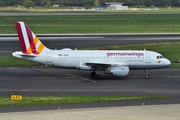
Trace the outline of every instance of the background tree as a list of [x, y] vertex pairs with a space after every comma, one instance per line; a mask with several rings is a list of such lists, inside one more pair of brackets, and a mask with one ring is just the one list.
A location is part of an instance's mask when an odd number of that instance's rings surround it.
[[36, 5], [37, 6], [41, 6], [41, 4], [42, 0], [32, 0]]
[[0, 0], [0, 7], [5, 7], [6, 5], [4, 1], [5, 0]]
[[163, 2], [165, 5], [163, 6], [171, 6], [171, 0], [163, 0]]
[[156, 6], [152, 5], [151, 4], [150, 8], [154, 8]]
[[137, 1], [138, 5], [145, 5], [144, 2], [144, 0], [139, 0]]
[[171, 4], [174, 6], [180, 6], [180, 0], [173, 0]]
[[144, 2], [146, 7], [147, 5], [148, 7], [152, 5], [153, 5], [153, 4], [152, 0], [146, 0], [146, 2]]
[[45, 6], [45, 8], [50, 8], [51, 6], [50, 2], [48, 2]]
[[99, 0], [95, 0], [94, 3], [94, 7], [99, 7]]
[[43, 6], [47, 5], [48, 1], [50, 4], [50, 1], [48, 0], [42, 0], [41, 5], [42, 6]]
[[[150, 7], [148, 6], [154, 5], [156, 7], [161, 7], [170, 6], [168, 7], [174, 6], [179, 7], [180, 5], [180, 0], [97, 0], [99, 4], [98, 6], [106, 6], [105, 2], [124, 2], [125, 4], [125, 5], [129, 6], [129, 7], [138, 5], [145, 6]], [[83, 6], [87, 5], [94, 6], [96, 5], [94, 4], [96, 0], [50, 0], [48, 1], [52, 4], [50, 5], [57, 4], [58, 4], [62, 6]], [[25, 1], [23, 0], [0, 0], [0, 1], [4, 1], [6, 6], [14, 6], [15, 4], [20, 5]], [[43, 0], [30, 0], [33, 1], [37, 6], [41, 6], [42, 1], [45, 1]], [[46, 4], [43, 4], [43, 6], [46, 5], [47, 3], [46, 1]]]
[[87, 9], [91, 9], [92, 6], [90, 5], [86, 5], [85, 3], [84, 8]]
[[28, 7], [26, 8], [34, 7], [37, 5], [31, 0], [25, 0], [23, 4], [23, 6]]
[[106, 1], [107, 0], [100, 0], [99, 3], [100, 6], [106, 6], [106, 3], [105, 5]]
[[5, 4], [8, 6], [14, 6], [15, 4], [20, 5], [22, 4], [24, 0], [4, 0]]

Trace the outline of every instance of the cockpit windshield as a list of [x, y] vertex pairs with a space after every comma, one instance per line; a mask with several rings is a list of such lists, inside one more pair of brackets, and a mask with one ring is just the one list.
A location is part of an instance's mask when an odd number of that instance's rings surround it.
[[157, 56], [157, 59], [161, 59], [165, 57], [162, 56]]

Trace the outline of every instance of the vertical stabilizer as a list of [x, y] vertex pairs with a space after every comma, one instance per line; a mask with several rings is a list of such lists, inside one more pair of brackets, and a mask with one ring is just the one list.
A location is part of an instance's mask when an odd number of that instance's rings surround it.
[[40, 54], [45, 48], [45, 47], [38, 38], [31, 30], [24, 22], [15, 22], [16, 28], [18, 35], [21, 48], [23, 53], [26, 54]]

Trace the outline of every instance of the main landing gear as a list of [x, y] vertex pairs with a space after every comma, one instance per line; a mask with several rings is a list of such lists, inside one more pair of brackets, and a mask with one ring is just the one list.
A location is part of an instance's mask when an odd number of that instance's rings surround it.
[[149, 77], [148, 70], [144, 70], [145, 75], [145, 79], [148, 79]]
[[92, 73], [91, 71], [91, 77], [92, 77], [96, 80], [97, 80], [101, 77], [97, 74], [95, 74], [97, 73], [93, 71]]

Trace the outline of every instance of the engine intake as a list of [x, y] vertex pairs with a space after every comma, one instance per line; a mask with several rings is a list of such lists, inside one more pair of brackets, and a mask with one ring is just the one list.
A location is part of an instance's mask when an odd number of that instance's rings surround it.
[[79, 63], [78, 69], [81, 70], [85, 70], [89, 71], [93, 69], [92, 68], [91, 66], [84, 65], [86, 64], [81, 63], [80, 65]]

